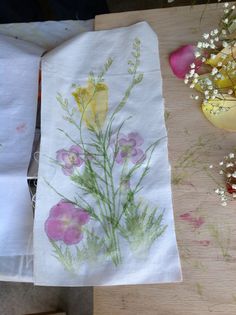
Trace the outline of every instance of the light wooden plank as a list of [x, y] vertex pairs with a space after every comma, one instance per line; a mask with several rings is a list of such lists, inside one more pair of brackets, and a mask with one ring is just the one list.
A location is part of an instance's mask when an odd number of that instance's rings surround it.
[[[169, 116], [167, 123], [169, 139], [169, 151], [172, 168], [173, 196], [177, 236], [182, 262], [184, 282], [180, 284], [107, 287], [98, 287], [94, 289], [94, 315], [101, 315], [185, 315], [206, 315], [210, 314], [229, 315], [236, 315], [236, 272], [235, 268], [236, 254], [236, 231], [235, 227], [236, 215], [236, 203], [231, 203], [225, 209], [221, 206], [214, 192], [216, 185], [211, 176], [220, 181], [220, 177], [214, 169], [208, 175], [208, 164], [217, 164], [235, 145], [236, 134], [224, 132], [214, 127], [206, 121], [200, 110], [199, 104], [189, 98], [191, 90], [172, 75], [168, 62], [169, 53], [181, 45], [188, 43], [194, 43], [201, 38], [201, 34], [216, 27], [222, 10], [217, 4], [205, 6], [183, 7], [130, 12], [97, 16], [95, 20], [95, 30], [101, 30], [130, 25], [143, 20], [147, 21], [157, 33], [159, 39], [161, 64], [163, 79], [163, 88], [166, 110]], [[188, 213], [195, 219], [201, 218], [204, 223], [198, 228], [180, 218], [183, 213]], [[180, 157], [187, 161], [178, 166]], [[205, 166], [207, 171], [203, 170]]]

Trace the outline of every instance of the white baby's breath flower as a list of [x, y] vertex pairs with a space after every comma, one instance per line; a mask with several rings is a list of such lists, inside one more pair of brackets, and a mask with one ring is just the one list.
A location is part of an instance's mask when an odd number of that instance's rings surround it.
[[229, 89], [228, 92], [229, 95], [232, 95], [233, 94], [233, 90], [231, 89]]
[[198, 51], [195, 52], [195, 57], [197, 58], [201, 56], [201, 53]]
[[236, 156], [235, 155], [234, 153], [229, 153], [229, 155], [228, 155], [230, 159], [232, 159]]
[[205, 33], [202, 35], [204, 39], [208, 39], [210, 35], [208, 34], [210, 33]]
[[224, 48], [228, 47], [228, 44], [225, 40], [224, 42], [223, 40], [222, 45]]
[[195, 97], [195, 100], [198, 100], [199, 98], [199, 96], [197, 94]]
[[192, 89], [193, 89], [195, 85], [193, 84], [192, 83], [189, 87]]
[[224, 35], [228, 34], [227, 33], [225, 29], [222, 29], [222, 34]]
[[218, 69], [215, 67], [214, 67], [211, 72], [212, 75], [214, 75], [218, 73]]
[[189, 80], [188, 79], [184, 79], [184, 83], [187, 84], [188, 84]]
[[217, 65], [219, 67], [223, 66], [222, 65], [222, 62], [218, 62]]
[[226, 3], [225, 1], [224, 6], [226, 9], [229, 5], [229, 3], [227, 2]]
[[190, 68], [192, 69], [195, 68], [195, 63], [191, 63], [193, 64], [190, 64]]
[[191, 78], [194, 74], [195, 72], [195, 69], [191, 69], [189, 73], [190, 75]]
[[202, 48], [203, 47], [203, 43], [202, 42], [198, 42], [197, 45], [198, 48]]

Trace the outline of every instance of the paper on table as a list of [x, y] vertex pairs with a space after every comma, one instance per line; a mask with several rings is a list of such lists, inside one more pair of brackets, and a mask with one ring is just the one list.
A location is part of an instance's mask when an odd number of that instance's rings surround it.
[[93, 30], [94, 20], [84, 20], [86, 21], [78, 20], [65, 20], [61, 21], [50, 21], [38, 22], [22, 23], [18, 23], [0, 24], [0, 34], [15, 37], [19, 39], [39, 45], [41, 47], [45, 48], [45, 50], [49, 50], [57, 46], [72, 37], [84, 32]]
[[[88, 21], [58, 21], [38, 22], [24, 23], [2, 24], [0, 26], [0, 33], [4, 35], [10, 36], [39, 45], [45, 49], [49, 49], [53, 48], [64, 41], [82, 32], [88, 31], [92, 31], [93, 27], [93, 19]], [[0, 256], [0, 281], [8, 281], [33, 282], [33, 255], [22, 255], [20, 256]], [[36, 131], [35, 138], [35, 149], [32, 153], [32, 157], [28, 173], [28, 178], [31, 179], [37, 178], [37, 172], [38, 168], [37, 157], [33, 152], [38, 151], [37, 147], [38, 141], [38, 135]]]
[[162, 93], [162, 83], [158, 52], [158, 42], [156, 36], [147, 23], [143, 22], [127, 28], [88, 33], [74, 38], [44, 56], [42, 62], [42, 131], [34, 233], [35, 265], [35, 283], [45, 285], [112, 285], [146, 283], [172, 282], [181, 280], [181, 271], [174, 228], [166, 133]]
[[32, 207], [29, 190], [27, 183], [27, 171], [30, 159], [34, 134], [37, 105], [38, 91], [38, 79], [40, 58], [44, 50], [38, 46], [13, 38], [2, 35], [0, 35], [0, 132], [0, 256], [14, 256], [28, 254], [32, 253], [32, 232], [33, 216]]

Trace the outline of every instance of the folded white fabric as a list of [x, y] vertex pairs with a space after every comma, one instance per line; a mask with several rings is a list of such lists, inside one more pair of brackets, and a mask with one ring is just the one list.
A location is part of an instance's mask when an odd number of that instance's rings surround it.
[[35, 275], [35, 283], [42, 285], [79, 286], [96, 285], [113, 285], [170, 282], [181, 281], [181, 270], [175, 236], [171, 195], [170, 174], [162, 93], [162, 83], [159, 60], [157, 37], [147, 23], [143, 22], [130, 27], [111, 30], [87, 33], [74, 38], [44, 56], [42, 60], [42, 92], [41, 141], [34, 235]]
[[6, 36], [0, 34], [0, 132], [0, 256], [12, 256], [23, 255], [32, 253], [32, 230], [33, 216], [32, 205], [29, 190], [27, 183], [27, 171], [30, 159], [34, 134], [37, 107], [38, 89], [38, 81], [40, 58], [43, 52], [38, 46]]

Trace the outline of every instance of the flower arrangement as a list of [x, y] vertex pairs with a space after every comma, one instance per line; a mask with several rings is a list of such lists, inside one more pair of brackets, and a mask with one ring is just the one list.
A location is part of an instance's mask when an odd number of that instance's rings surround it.
[[171, 53], [169, 60], [173, 72], [178, 78], [183, 79], [185, 84], [189, 85], [190, 89], [195, 89], [198, 93], [190, 96], [196, 100], [201, 100], [201, 104], [202, 111], [208, 120], [217, 127], [230, 131], [236, 131], [236, 15], [235, 6], [227, 2], [223, 4], [224, 9], [224, 13], [220, 21], [218, 28], [214, 29], [210, 32], [202, 35], [203, 39], [196, 44], [196, 46], [190, 45], [186, 45]]

